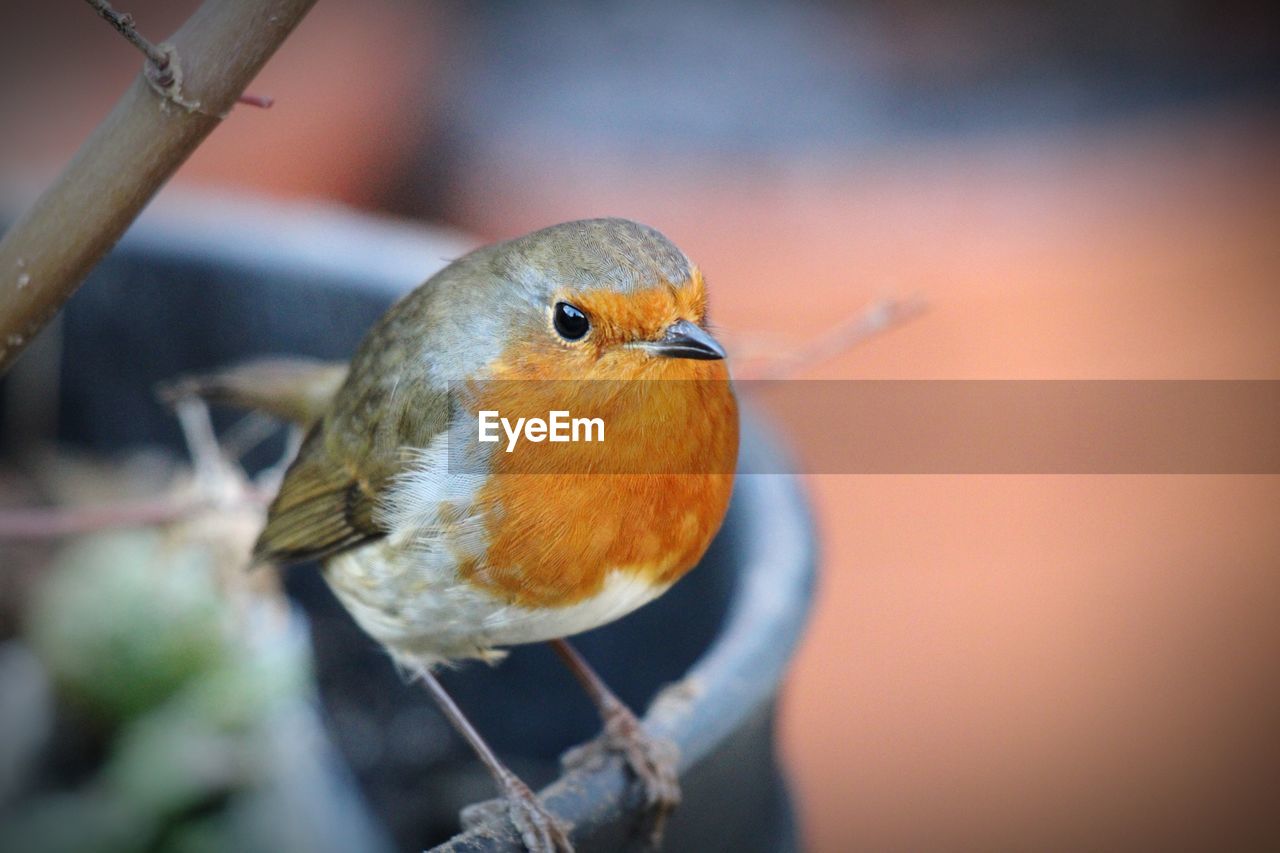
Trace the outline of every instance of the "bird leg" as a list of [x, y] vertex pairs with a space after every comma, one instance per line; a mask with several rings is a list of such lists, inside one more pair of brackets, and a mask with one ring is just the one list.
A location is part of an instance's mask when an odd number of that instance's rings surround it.
[[653, 848], [660, 846], [667, 819], [680, 801], [678, 768], [679, 750], [670, 740], [649, 734], [631, 710], [615, 695], [581, 655], [565, 639], [550, 641], [553, 649], [579, 681], [598, 709], [604, 725], [602, 736], [567, 753], [561, 761], [567, 767], [589, 766], [596, 763], [609, 752], [620, 753], [643, 786], [648, 817], [648, 839]]
[[502, 794], [508, 817], [530, 853], [572, 853], [573, 848], [565, 833], [553, 815], [548, 812], [528, 786], [504, 765], [467, 719], [439, 682], [426, 667], [416, 667], [415, 671], [448, 720], [470, 745], [492, 775]]

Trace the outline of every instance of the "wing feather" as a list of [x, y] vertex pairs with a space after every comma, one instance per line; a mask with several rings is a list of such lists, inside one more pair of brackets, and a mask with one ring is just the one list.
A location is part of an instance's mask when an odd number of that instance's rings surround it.
[[383, 536], [387, 532], [374, 520], [377, 494], [375, 485], [361, 478], [347, 466], [329, 459], [318, 433], [314, 430], [303, 445], [296, 460], [290, 468], [270, 509], [267, 523], [255, 546], [254, 555], [257, 561], [285, 564], [309, 561], [329, 556]]

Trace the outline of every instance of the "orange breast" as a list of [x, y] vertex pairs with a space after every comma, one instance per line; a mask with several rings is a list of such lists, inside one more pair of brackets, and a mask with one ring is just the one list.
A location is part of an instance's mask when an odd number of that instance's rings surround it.
[[[520, 443], [513, 452], [494, 451], [492, 475], [477, 497], [484, 507], [489, 543], [485, 558], [465, 561], [462, 572], [471, 581], [523, 606], [564, 606], [588, 599], [601, 589], [610, 570], [631, 573], [662, 587], [671, 584], [698, 562], [722, 522], [730, 497], [738, 443], [738, 411], [724, 362], [656, 359], [631, 351], [619, 362], [585, 374], [612, 378], [572, 382], [516, 378], [548, 374], [529, 353], [511, 363], [520, 367], [505, 373], [512, 380], [481, 384], [475, 406], [497, 410], [505, 417], [538, 415], [557, 409], [579, 416], [600, 417], [605, 423], [605, 442]], [[641, 366], [648, 380], [619, 380]]]
[[[493, 474], [477, 497], [486, 511], [489, 545], [484, 560], [468, 562], [463, 571], [472, 581], [525, 606], [568, 606], [597, 593], [611, 569], [639, 575], [655, 584], [670, 585], [699, 561], [720, 526], [730, 499], [737, 446], [737, 406], [727, 381], [664, 383], [660, 404], [647, 411], [607, 411], [576, 408], [605, 421], [604, 443], [540, 444], [521, 443], [513, 453], [495, 452]], [[498, 411], [548, 411], [547, 407], [510, 401]], [[636, 398], [653, 404], [654, 392]], [[590, 473], [590, 471], [637, 471], [637, 473]]]

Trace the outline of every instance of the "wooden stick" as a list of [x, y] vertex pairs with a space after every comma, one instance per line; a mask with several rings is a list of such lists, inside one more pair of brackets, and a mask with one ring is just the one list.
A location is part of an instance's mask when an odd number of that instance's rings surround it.
[[[207, 0], [168, 42], [151, 46], [146, 68], [53, 184], [0, 241], [0, 373], [4, 373], [31, 340], [47, 324], [165, 182], [228, 113], [253, 78], [316, 0]], [[137, 35], [129, 19], [127, 29]]]
[[187, 518], [212, 505], [210, 499], [182, 500], [170, 496], [156, 501], [97, 506], [8, 509], [0, 510], [0, 542], [58, 538], [81, 535], [104, 530], [153, 527], [168, 524]]
[[155, 73], [161, 75], [166, 74], [170, 57], [137, 32], [133, 18], [130, 14], [118, 12], [105, 0], [87, 0], [90, 6], [132, 44], [144, 54], [154, 68]]
[[755, 380], [768, 380], [792, 378], [803, 370], [834, 358], [876, 336], [916, 318], [926, 311], [926, 303], [918, 297], [905, 300], [887, 300], [874, 303], [869, 307], [816, 336], [794, 351], [767, 357], [747, 355], [735, 372], [738, 379]]

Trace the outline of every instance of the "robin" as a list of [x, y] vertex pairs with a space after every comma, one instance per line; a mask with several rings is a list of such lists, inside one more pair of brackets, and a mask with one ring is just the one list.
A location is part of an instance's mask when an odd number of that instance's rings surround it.
[[[654, 842], [679, 798], [674, 746], [651, 736], [564, 638], [620, 618], [664, 593], [699, 561], [720, 526], [729, 501], [738, 442], [738, 415], [722, 348], [706, 329], [707, 294], [702, 274], [675, 245], [654, 229], [621, 218], [568, 222], [474, 252], [454, 262], [394, 305], [364, 338], [349, 367], [275, 362], [247, 366], [188, 383], [187, 390], [218, 400], [271, 412], [306, 426], [305, 438], [281, 485], [255, 549], [256, 561], [283, 564], [320, 560], [328, 584], [361, 627], [421, 682], [491, 772], [506, 802], [510, 820], [530, 850], [571, 850], [566, 834], [527, 786], [499, 760], [444, 690], [432, 670], [462, 659], [498, 660], [508, 645], [549, 641], [600, 709], [605, 747], [619, 751], [644, 787]], [[556, 448], [584, 463], [546, 466], [547, 443], [476, 443], [470, 466], [454, 465], [447, 446], [461, 424], [472, 430], [477, 407], [505, 416], [548, 404], [574, 414], [587, 403], [603, 424], [603, 442]], [[699, 380], [662, 382], [662, 394], [592, 393], [588, 381]], [[468, 403], [449, 391], [461, 380], [473, 391]], [[613, 473], [600, 473], [600, 454], [609, 454]], [[642, 463], [665, 459], [656, 473]]]

